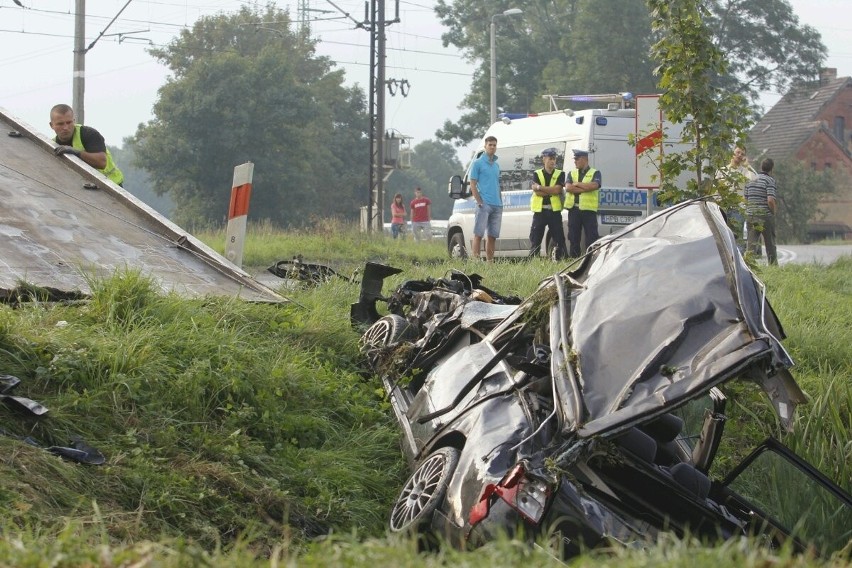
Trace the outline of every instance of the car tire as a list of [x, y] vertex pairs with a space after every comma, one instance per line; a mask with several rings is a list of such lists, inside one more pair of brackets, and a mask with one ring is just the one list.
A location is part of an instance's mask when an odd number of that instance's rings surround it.
[[466, 259], [468, 256], [464, 240], [463, 232], [454, 232], [448, 242], [448, 251], [451, 258]]
[[360, 338], [359, 346], [361, 353], [365, 355], [372, 366], [376, 367], [380, 362], [383, 354], [387, 353], [387, 348], [392, 347], [401, 343], [414, 341], [419, 337], [416, 328], [402, 316], [395, 314], [391, 314], [381, 318], [369, 327]]
[[392, 532], [405, 532], [412, 531], [418, 533], [427, 532], [434, 513], [445, 497], [449, 481], [459, 462], [459, 450], [451, 446], [439, 449], [428, 456], [411, 475], [406, 482], [391, 511], [389, 527]]

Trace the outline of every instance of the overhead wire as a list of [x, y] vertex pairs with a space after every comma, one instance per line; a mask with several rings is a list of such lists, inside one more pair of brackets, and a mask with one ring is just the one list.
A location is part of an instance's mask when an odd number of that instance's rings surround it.
[[[392, 72], [401, 72], [407, 88], [411, 87], [412, 82], [408, 73], [413, 72], [452, 76], [471, 77], [472, 73], [420, 65], [416, 63], [412, 65], [407, 54], [416, 54], [446, 58], [459, 57], [456, 54], [410, 47], [407, 40], [441, 41], [440, 38], [421, 34], [410, 34], [391, 25], [386, 32], [392, 43], [387, 49], [392, 56], [386, 68]], [[117, 16], [113, 18], [118, 24], [137, 24], [146, 26], [150, 34], [167, 34], [172, 38], [176, 30], [189, 28], [198, 19], [191, 15], [187, 17], [188, 3], [149, 0], [135, 3], [179, 8], [182, 14], [172, 13], [171, 17], [155, 16], [151, 10], [148, 18]], [[73, 39], [73, 34], [33, 31], [31, 21], [29, 29], [0, 29], [0, 32], [65, 39]], [[71, 10], [62, 10], [35, 8], [31, 11], [56, 20], [66, 20], [75, 17]], [[327, 22], [340, 21], [341, 17], [346, 17], [354, 23], [360, 24], [352, 15], [342, 0], [333, 3], [345, 16], [312, 18], [312, 22]], [[210, 9], [223, 8], [235, 4], [234, 0], [221, 2], [208, 2], [204, 5], [195, 5], [190, 7], [200, 12]], [[337, 45], [368, 49], [368, 44], [320, 38], [318, 44]], [[346, 60], [318, 53], [337, 66], [369, 66], [367, 62]], [[31, 59], [50, 56], [64, 50], [61, 46], [44, 51], [28, 53], [25, 57]], [[110, 41], [120, 44], [126, 39], [133, 37], [129, 32], [116, 38], [114, 34], [98, 36], [102, 43]], [[402, 2], [402, 14], [417, 12], [405, 6], [428, 10], [432, 8], [413, 2]], [[89, 13], [85, 16], [88, 23], [98, 26], [109, 17]], [[145, 47], [167, 48], [168, 42], [148, 39]], [[352, 32], [353, 28], [337, 29], [323, 29], [321, 33], [325, 37], [340, 32]], [[0, 59], [0, 68], [6, 65], [21, 62], [21, 57]], [[127, 68], [108, 69], [88, 76], [106, 75]], [[44, 88], [54, 88], [57, 84], [36, 89], [31, 89], [23, 93], [11, 93], [12, 96], [35, 92]], [[237, 5], [255, 6], [252, 2], [236, 0]], [[178, 23], [183, 16], [186, 23]], [[412, 19], [405, 16], [403, 22]]]

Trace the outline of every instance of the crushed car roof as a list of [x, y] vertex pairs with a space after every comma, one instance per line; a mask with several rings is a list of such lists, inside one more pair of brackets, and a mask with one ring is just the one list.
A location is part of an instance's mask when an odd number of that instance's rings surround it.
[[734, 376], [753, 376], [768, 393], [783, 424], [790, 429], [795, 405], [806, 399], [787, 371], [793, 362], [780, 344], [784, 332], [764, 296], [763, 286], [743, 260], [716, 204], [700, 200], [673, 206], [595, 244], [579, 267], [564, 278], [570, 292], [564, 296], [570, 305], [554, 312], [566, 314], [571, 345], [560, 345], [552, 350], [565, 380], [561, 384], [563, 426], [585, 437], [628, 427], [637, 419], [661, 412]]

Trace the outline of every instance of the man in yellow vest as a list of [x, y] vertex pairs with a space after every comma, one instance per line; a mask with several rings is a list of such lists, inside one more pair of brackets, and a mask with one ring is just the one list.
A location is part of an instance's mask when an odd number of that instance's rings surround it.
[[554, 248], [556, 260], [563, 260], [567, 255], [565, 239], [562, 223], [563, 200], [562, 195], [565, 182], [565, 173], [555, 167], [558, 153], [557, 148], [547, 148], [540, 153], [544, 167], [533, 172], [531, 183], [532, 194], [530, 203], [533, 214], [530, 232], [530, 246], [529, 257], [539, 256], [542, 241], [547, 227]]
[[54, 150], [54, 155], [72, 154], [77, 156], [89, 165], [95, 168], [116, 184], [122, 185], [124, 179], [121, 170], [116, 166], [101, 134], [93, 128], [76, 124], [73, 110], [68, 104], [57, 104], [50, 110], [50, 126], [56, 134], [54, 141], [59, 144]]
[[567, 174], [565, 190], [568, 194], [566, 207], [569, 207], [569, 226], [570, 256], [575, 258], [580, 256], [582, 233], [585, 233], [587, 247], [599, 239], [597, 214], [601, 181], [601, 172], [589, 166], [588, 151], [577, 149], [573, 150], [575, 168]]

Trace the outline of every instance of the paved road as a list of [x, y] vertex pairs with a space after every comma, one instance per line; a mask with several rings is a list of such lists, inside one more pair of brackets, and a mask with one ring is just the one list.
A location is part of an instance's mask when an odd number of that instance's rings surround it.
[[804, 264], [814, 263], [821, 264], [830, 264], [844, 256], [852, 256], [852, 244], [847, 245], [782, 245], [778, 247], [778, 260], [781, 265], [789, 263]]

